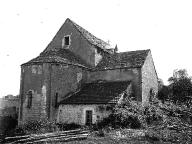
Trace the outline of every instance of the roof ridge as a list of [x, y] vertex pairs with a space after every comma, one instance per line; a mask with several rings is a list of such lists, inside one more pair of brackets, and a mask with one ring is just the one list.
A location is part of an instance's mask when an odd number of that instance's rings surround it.
[[110, 46], [108, 43], [101, 39], [95, 36], [84, 28], [79, 25], [70, 19], [68, 18], [65, 20], [68, 21], [73, 24], [76, 29], [81, 33], [86, 40], [92, 44], [97, 46], [102, 49], [107, 51], [107, 50], [106, 46]]
[[135, 50], [131, 51], [119, 52], [116, 54], [128, 53], [135, 52], [139, 52], [144, 51], [142, 52], [151, 51], [150, 49], [145, 49], [143, 50]]

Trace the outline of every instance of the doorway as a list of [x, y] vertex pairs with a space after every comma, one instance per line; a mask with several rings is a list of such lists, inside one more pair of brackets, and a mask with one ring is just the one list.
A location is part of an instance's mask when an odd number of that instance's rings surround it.
[[86, 110], [86, 117], [85, 121], [86, 119], [85, 124], [87, 125], [91, 125], [92, 123], [92, 117], [93, 113], [92, 110]]

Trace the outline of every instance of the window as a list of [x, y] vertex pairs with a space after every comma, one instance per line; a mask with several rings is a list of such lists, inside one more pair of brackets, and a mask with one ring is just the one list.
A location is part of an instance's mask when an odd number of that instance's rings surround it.
[[65, 42], [65, 46], [66, 44], [68, 47], [69, 43], [69, 36], [65, 36], [64, 38]]
[[58, 100], [58, 93], [56, 91], [55, 96], [55, 100], [54, 107], [57, 108]]
[[149, 102], [152, 102], [153, 98], [154, 100], [155, 93], [153, 88], [151, 88], [149, 92]]
[[64, 38], [62, 40], [62, 47], [67, 46], [71, 45], [70, 44], [70, 36], [68, 35], [69, 36], [64, 36]]
[[31, 108], [32, 104], [32, 91], [28, 91], [27, 96], [27, 108]]
[[[63, 47], [68, 48], [69, 48], [69, 46], [71, 42], [70, 35], [66, 35], [68, 36], [64, 36], [62, 40], [62, 49]], [[67, 46], [68, 47], [66, 47], [66, 46]]]

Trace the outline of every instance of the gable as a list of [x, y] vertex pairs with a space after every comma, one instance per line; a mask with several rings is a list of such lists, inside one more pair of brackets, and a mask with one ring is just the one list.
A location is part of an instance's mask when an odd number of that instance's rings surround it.
[[158, 78], [154, 64], [153, 59], [150, 51], [149, 53], [144, 64], [142, 68], [142, 100], [143, 104], [144, 104], [148, 103], [150, 99], [151, 91], [152, 91], [156, 93], [158, 92]]
[[[56, 34], [52, 41], [51, 41], [47, 47], [42, 53], [42, 56], [45, 52], [50, 51], [54, 51], [60, 49], [65, 49], [71, 52], [76, 56], [80, 58], [85, 63], [91, 67], [93, 67], [97, 65], [98, 63], [102, 58], [101, 54], [98, 53], [98, 49], [99, 50], [107, 52], [109, 51], [106, 48], [110, 45], [108, 44], [102, 40], [96, 37], [80, 26], [74, 22], [69, 19], [67, 19]], [[65, 38], [67, 38], [67, 42], [68, 44], [66, 46], [66, 42]]]
[[89, 43], [97, 47], [98, 48], [99, 48], [105, 51], [109, 51], [107, 49], [109, 48], [109, 44], [102, 40], [96, 37], [92, 34], [77, 24], [71, 20], [69, 19], [66, 20], [70, 21], [77, 29], [84, 37]]

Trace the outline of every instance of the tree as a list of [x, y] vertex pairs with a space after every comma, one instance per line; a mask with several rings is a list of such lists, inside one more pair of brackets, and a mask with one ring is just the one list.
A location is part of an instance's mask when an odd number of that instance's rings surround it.
[[168, 86], [171, 91], [171, 95], [169, 95], [170, 100], [174, 101], [175, 102], [185, 102], [189, 100], [191, 95], [192, 95], [192, 86], [191, 77], [189, 77], [186, 69], [181, 69], [179, 70], [174, 70], [173, 75], [173, 76], [168, 79], [169, 83], [170, 83], [169, 86]]
[[178, 69], [180, 70], [176, 69], [173, 71], [173, 76], [168, 79], [169, 84], [170, 83], [173, 83], [178, 81], [182, 79], [189, 78], [187, 79], [191, 79], [188, 75], [187, 70], [185, 69]]
[[159, 100], [161, 100], [164, 104], [164, 101], [168, 100], [169, 93], [169, 89], [168, 86], [162, 85], [158, 92], [158, 96], [157, 94]]

